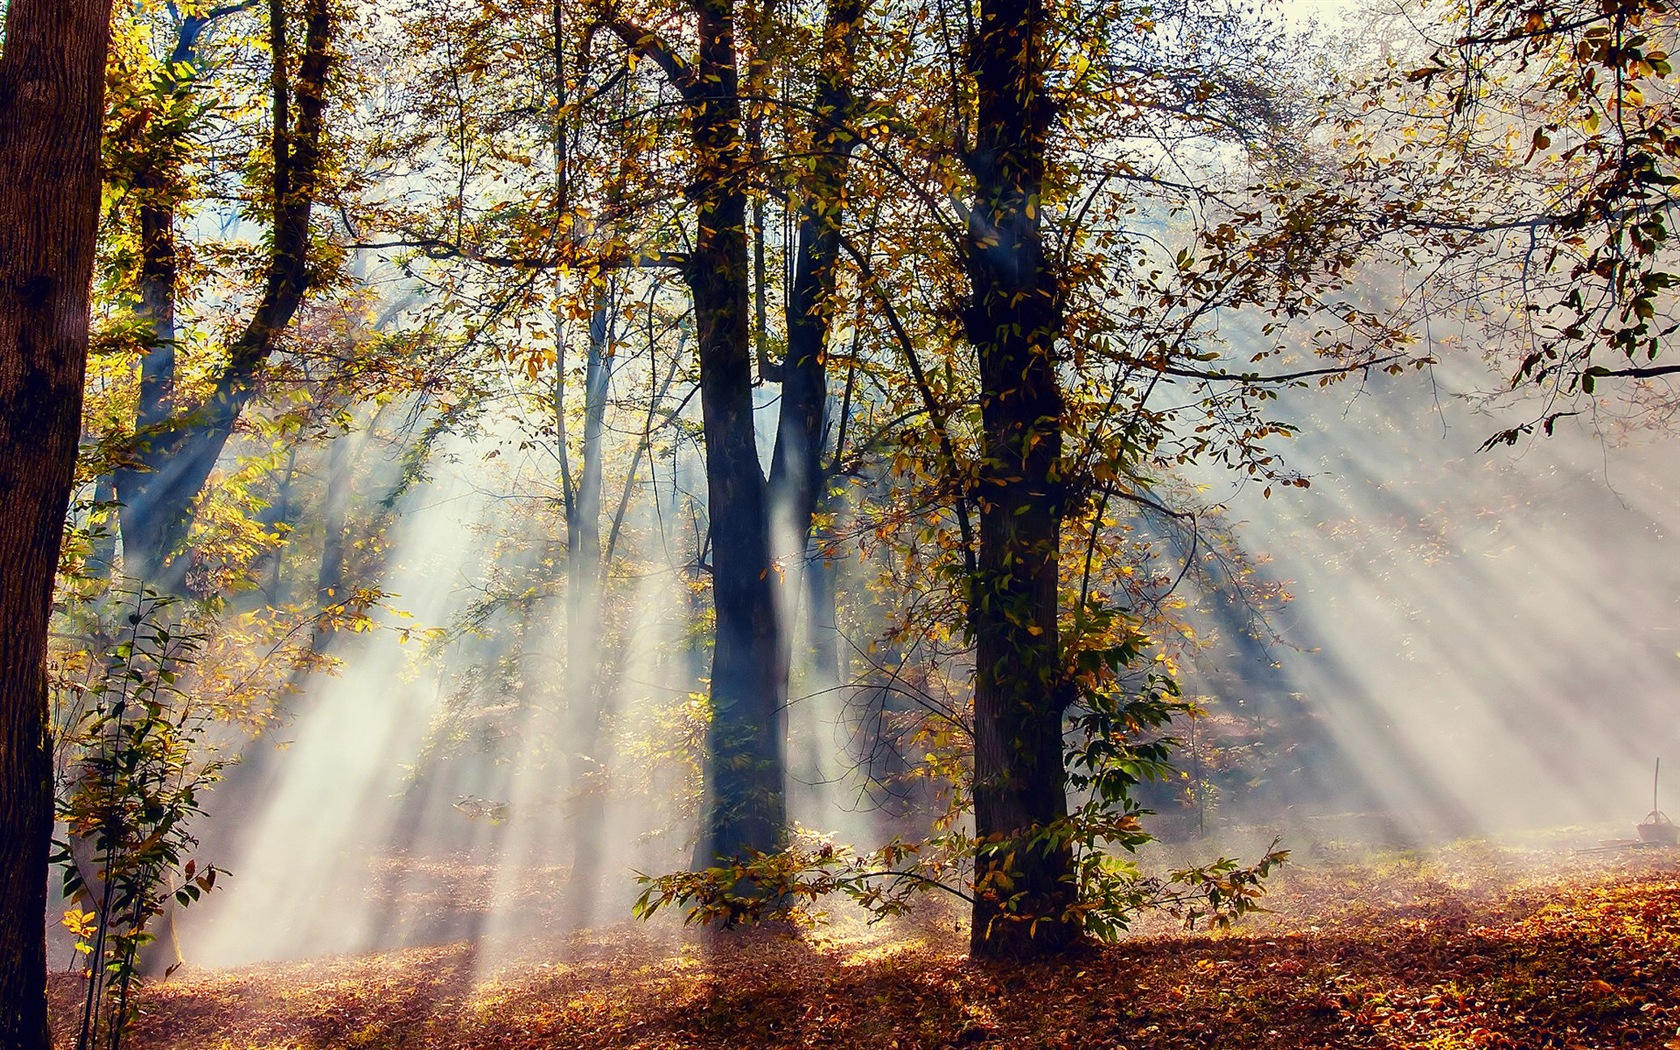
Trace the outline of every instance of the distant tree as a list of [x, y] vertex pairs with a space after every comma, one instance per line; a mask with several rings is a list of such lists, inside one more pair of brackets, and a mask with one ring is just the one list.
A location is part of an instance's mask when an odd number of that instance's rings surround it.
[[44, 667], [52, 588], [73, 475], [88, 344], [89, 294], [100, 198], [99, 147], [111, 0], [12, 0], [6, 11], [4, 49], [0, 54], [0, 624], [0, 820], [0, 1046], [8, 1050], [45, 1050], [49, 1045], [45, 995], [46, 872], [53, 808]]
[[195, 505], [247, 405], [254, 399], [269, 361], [313, 284], [319, 283], [321, 260], [312, 240], [311, 215], [322, 186], [323, 125], [335, 23], [326, 0], [303, 2], [301, 45], [294, 40], [293, 19], [282, 0], [267, 4], [268, 51], [272, 58], [268, 87], [268, 147], [261, 169], [267, 176], [257, 190], [268, 211], [269, 231], [257, 277], [259, 288], [248, 319], [227, 347], [226, 361], [211, 376], [209, 395], [196, 404], [182, 393], [177, 364], [176, 299], [180, 295], [175, 224], [182, 195], [183, 140], [199, 114], [200, 38], [208, 25], [256, 6], [253, 0], [184, 16], [175, 24], [175, 43], [161, 69], [157, 91], [166, 115], [154, 130], [147, 119], [132, 120], [122, 154], [127, 160], [129, 189], [135, 197], [139, 263], [137, 307], [145, 341], [132, 461], [115, 473], [127, 574], [166, 591], [181, 591], [191, 559], [183, 555]]

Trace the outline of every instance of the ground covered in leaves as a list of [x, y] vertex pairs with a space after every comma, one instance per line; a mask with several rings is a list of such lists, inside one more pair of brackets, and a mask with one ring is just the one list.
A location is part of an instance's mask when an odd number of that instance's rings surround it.
[[[800, 938], [763, 932], [680, 944], [633, 925], [592, 940], [527, 945], [528, 958], [488, 969], [469, 943], [226, 971], [185, 970], [146, 989], [135, 1050], [309, 1050], [313, 1048], [792, 1048], [1072, 1047], [1144, 1050], [1269, 1048], [1680, 1047], [1680, 849], [1581, 854], [1464, 845], [1434, 854], [1323, 854], [1303, 858], [1275, 880], [1269, 900], [1277, 913], [1225, 934], [1153, 932], [1056, 962], [1024, 967], [970, 963], [948, 924], [913, 932], [820, 930]], [[55, 975], [56, 1032], [67, 1036], [79, 979]]]

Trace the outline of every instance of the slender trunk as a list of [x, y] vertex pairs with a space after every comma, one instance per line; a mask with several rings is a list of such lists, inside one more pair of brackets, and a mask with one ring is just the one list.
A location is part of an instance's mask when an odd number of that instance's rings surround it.
[[103, 473], [95, 480], [93, 520], [98, 529], [91, 538], [87, 566], [88, 573], [99, 578], [106, 578], [115, 570], [117, 555], [117, 525], [112, 510], [116, 497], [114, 482], [110, 473]]
[[[285, 466], [276, 482], [274, 499], [260, 519], [267, 528], [281, 534], [288, 534], [295, 523], [294, 519], [297, 511], [293, 504], [292, 490], [296, 474], [297, 447], [294, 443], [289, 449]], [[280, 543], [269, 554], [270, 563], [263, 587], [264, 602], [272, 608], [280, 606], [283, 596], [285, 543]]]
[[836, 689], [846, 678], [842, 672], [838, 618], [838, 590], [839, 562], [825, 552], [834, 538], [826, 529], [813, 532], [813, 552], [806, 564], [806, 577], [809, 583], [807, 636], [817, 689]]
[[[175, 313], [177, 270], [175, 231], [179, 159], [170, 142], [153, 140], [143, 145], [148, 159], [134, 177], [134, 191], [138, 201], [140, 260], [136, 314], [145, 331], [147, 347], [141, 365], [135, 432], [142, 452], [149, 443], [167, 432], [175, 412], [173, 398], [176, 367], [177, 331]], [[191, 91], [198, 61], [196, 42], [205, 24], [202, 18], [188, 17], [177, 30], [177, 40], [162, 87], [166, 95], [179, 98]], [[125, 537], [133, 535], [128, 556], [130, 571], [146, 559], [144, 539], [149, 509], [143, 500], [131, 497], [134, 486], [131, 471], [118, 471], [122, 493], [129, 498], [118, 513]]]
[[980, 844], [970, 951], [979, 957], [1023, 957], [1061, 950], [1076, 936], [1071, 858], [1067, 848], [1043, 841], [1042, 829], [1067, 815], [1062, 729], [1065, 704], [1058, 636], [1058, 550], [1062, 513], [1059, 471], [1063, 406], [1053, 354], [1060, 327], [1057, 279], [1044, 253], [1040, 217], [1050, 105], [1044, 89], [1044, 15], [1042, 0], [983, 0], [970, 56], [977, 90], [976, 142], [968, 161], [976, 183], [965, 254], [972, 292], [963, 320], [980, 367], [982, 430], [978, 564], [969, 601], [976, 648], [974, 808]]
[[69, 498], [78, 437], [88, 338], [89, 294], [99, 202], [99, 137], [111, 6], [109, 0], [11, 0], [6, 12], [4, 50], [0, 52], [0, 517], [0, 745], [0, 1046], [8, 1050], [47, 1050], [45, 927], [48, 852], [53, 812], [44, 664], [54, 576]]
[[572, 911], [584, 923], [591, 918], [601, 877], [601, 843], [605, 830], [605, 805], [592, 775], [600, 768], [601, 584], [603, 576], [601, 530], [605, 409], [610, 388], [612, 366], [610, 290], [604, 285], [597, 290], [589, 328], [589, 343], [586, 353], [583, 458], [576, 494], [575, 512], [568, 522], [568, 545], [566, 623], [567, 647], [567, 743], [571, 770], [569, 789], [576, 801], [577, 820], [572, 830], [573, 858], [571, 885], [575, 906]]
[[[135, 426], [138, 460], [145, 465], [152, 443], [166, 440], [174, 417], [173, 392], [175, 379], [177, 334], [174, 309], [177, 271], [174, 232], [175, 207], [165, 188], [167, 176], [150, 167], [137, 177], [135, 189], [143, 200], [139, 209], [141, 261], [138, 280], [139, 298], [136, 312], [145, 330], [147, 349], [142, 359]], [[157, 562], [154, 520], [156, 514], [137, 467], [118, 468], [114, 482], [122, 502], [119, 513], [124, 543], [124, 560], [127, 573], [141, 579], [153, 576]]]
[[[762, 199], [754, 199], [751, 206], [753, 284], [754, 338], [760, 380], [764, 382], [781, 382], [780, 364], [771, 360], [769, 344], [765, 231], [765, 208]], [[759, 154], [759, 144], [756, 139], [757, 126], [755, 121], [754, 134], [749, 136], [749, 147], [753, 157]]]
[[[833, 321], [847, 170], [857, 139], [849, 125], [856, 106], [853, 81], [859, 23], [869, 0], [832, 0], [825, 16], [822, 59], [817, 76], [809, 131], [814, 163], [802, 186], [795, 264], [786, 311], [787, 353], [778, 375], [784, 390], [770, 477], [771, 504], [777, 519], [772, 533], [783, 546], [776, 551], [785, 581], [782, 605], [790, 622], [798, 604], [798, 584], [802, 575], [815, 578], [807, 558], [814, 514], [826, 477], [821, 463], [828, 396], [828, 345]], [[780, 697], [787, 697], [792, 632], [787, 630], [780, 640], [776, 673]]]
[[[172, 399], [176, 367], [177, 334], [175, 312], [177, 269], [174, 229], [175, 203], [167, 188], [170, 178], [150, 167], [136, 181], [136, 190], [143, 200], [139, 210], [141, 260], [137, 313], [146, 331], [147, 351], [141, 361], [141, 377], [135, 431], [142, 441], [165, 431], [173, 414]], [[143, 508], [127, 510], [125, 518], [143, 512]]]
[[[606, 806], [592, 775], [600, 770], [601, 593], [605, 573], [601, 542], [604, 430], [612, 367], [612, 299], [610, 283], [604, 275], [593, 289], [595, 298], [589, 323], [584, 375], [584, 418], [581, 468], [574, 479], [569, 457], [565, 396], [564, 345], [557, 349], [554, 407], [566, 529], [565, 684], [564, 738], [567, 745], [567, 789], [575, 804], [576, 820], [571, 829], [572, 860], [569, 911], [582, 925], [591, 922], [601, 877], [601, 843], [605, 830]], [[554, 125], [556, 208], [555, 238], [580, 238], [582, 227], [573, 208], [568, 119], [567, 33], [564, 2], [555, 0], [550, 7], [552, 76], [557, 100]]]
[[600, 523], [602, 503], [604, 421], [613, 365], [610, 342], [611, 296], [606, 287], [598, 291], [592, 311], [585, 365], [585, 411], [583, 441], [583, 462], [578, 484], [576, 517], [573, 547], [580, 560], [579, 568], [597, 574], [601, 548]]
[[333, 439], [329, 448], [322, 515], [323, 525], [323, 542], [316, 582], [317, 605], [324, 610], [346, 599], [344, 591], [346, 575], [346, 534], [351, 485], [349, 447], [351, 432], [347, 430]]

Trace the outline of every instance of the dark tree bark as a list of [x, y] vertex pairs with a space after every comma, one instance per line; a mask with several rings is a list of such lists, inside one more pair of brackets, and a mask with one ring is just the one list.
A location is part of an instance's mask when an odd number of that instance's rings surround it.
[[695, 239], [684, 272], [695, 310], [712, 553], [711, 573], [716, 621], [705, 766], [706, 806], [694, 859], [697, 868], [777, 849], [786, 828], [784, 738], [777, 675], [779, 628], [773, 600], [767, 483], [758, 460], [753, 415], [744, 149], [732, 0], [692, 0], [699, 44], [692, 65], [675, 55], [652, 33], [618, 19], [610, 27], [626, 44], [658, 64], [685, 99], [696, 170], [685, 192], [696, 213]]
[[48, 849], [53, 813], [44, 665], [53, 582], [72, 480], [87, 354], [89, 293], [100, 195], [99, 146], [111, 0], [11, 0], [6, 13], [4, 50], [0, 54], [0, 625], [0, 850], [0, 1049], [45, 1050], [49, 1046], [45, 994], [45, 923]]
[[172, 401], [174, 272], [173, 209], [142, 210], [142, 306], [154, 328], [154, 346], [143, 363], [137, 466], [117, 472], [126, 573], [164, 591], [182, 591], [189, 559], [177, 557], [192, 522], [195, 501], [214, 468], [241, 413], [254, 395], [261, 370], [297, 311], [310, 281], [309, 242], [310, 213], [319, 186], [320, 150], [332, 27], [329, 0], [305, 0], [303, 47], [295, 79], [289, 69], [288, 21], [282, 0], [269, 0], [271, 73], [272, 175], [272, 244], [261, 297], [248, 324], [229, 349], [228, 362], [205, 403], [190, 410]]
[[728, 0], [695, 0], [699, 45], [692, 91], [696, 105], [691, 130], [699, 166], [689, 192], [698, 217], [694, 247], [685, 274], [695, 305], [712, 550], [712, 582], [716, 619], [706, 777], [708, 805], [695, 858], [700, 865], [776, 849], [786, 828], [782, 719], [775, 673], [779, 629], [772, 594], [767, 485], [759, 463], [754, 424], [748, 322], [748, 270], [743, 156], [732, 6]]
[[827, 342], [831, 327], [845, 174], [856, 139], [847, 124], [855, 106], [852, 85], [858, 24], [868, 0], [839, 0], [828, 8], [811, 130], [816, 163], [802, 190], [799, 242], [787, 313], [788, 347], [784, 363], [772, 376], [783, 383], [783, 402], [769, 481], [760, 469], [754, 431], [749, 320], [749, 270], [744, 141], [731, 0], [691, 0], [698, 22], [699, 51], [692, 66], [672, 54], [655, 35], [620, 20], [611, 26], [626, 44], [658, 63], [688, 102], [697, 169], [687, 191], [698, 217], [694, 247], [685, 272], [697, 315], [703, 425], [706, 446], [714, 602], [717, 616], [706, 761], [707, 806], [694, 863], [702, 867], [779, 847], [785, 831], [785, 718], [790, 640], [776, 613], [770, 515], [774, 507], [794, 545], [783, 557], [803, 563], [822, 477], [821, 460], [827, 393]]
[[983, 0], [970, 52], [978, 105], [974, 148], [967, 160], [976, 183], [965, 256], [972, 291], [963, 321], [980, 367], [983, 458], [976, 497], [980, 508], [978, 562], [969, 603], [976, 648], [974, 798], [976, 833], [980, 841], [970, 950], [976, 957], [1026, 957], [1061, 950], [1078, 930], [1067, 914], [1075, 893], [1069, 850], [1037, 840], [1042, 829], [1067, 815], [1062, 729], [1065, 706], [1058, 637], [1058, 547], [1063, 511], [1059, 476], [1063, 406], [1053, 351], [1060, 329], [1058, 280], [1044, 250], [1039, 208], [1051, 107], [1044, 88], [1044, 13], [1042, 0]]

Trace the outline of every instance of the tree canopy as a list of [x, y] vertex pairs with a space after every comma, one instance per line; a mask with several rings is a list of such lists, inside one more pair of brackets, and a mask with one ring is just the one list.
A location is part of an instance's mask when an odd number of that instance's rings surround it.
[[[1515, 443], [1570, 416], [1664, 426], [1672, 319], [1673, 11], [1665, 0], [1407, 5], [1347, 16], [1348, 54], [1315, 54], [1327, 34], [1244, 0], [977, 0], [969, 5], [759, 0], [407, 0], [378, 10], [320, 0], [71, 4], [55, 23], [31, 0], [12, 0], [0, 66], [0, 172], [1, 179], [0, 304], [0, 491], [6, 495], [6, 609], [40, 608], [0, 671], [7, 730], [0, 809], [34, 844], [4, 866], [5, 949], [36, 955], [46, 836], [45, 586], [57, 566], [49, 681], [56, 787], [77, 918], [116, 989], [147, 965], [157, 924], [209, 891], [251, 827], [213, 814], [260, 811], [289, 729], [335, 676], [394, 694], [431, 692], [397, 764], [404, 834], [437, 796], [520, 842], [565, 841], [568, 898], [586, 918], [615, 900], [614, 820], [659, 811], [635, 836], [644, 916], [670, 906], [723, 926], [800, 914], [815, 898], [844, 893], [876, 915], [899, 914], [930, 892], [962, 901], [975, 957], [1033, 959], [1124, 932], [1144, 908], [1224, 923], [1256, 907], [1283, 848], [1155, 874], [1139, 863], [1150, 803], [1208, 713], [1179, 683], [1209, 645], [1255, 646], [1285, 588], [1266, 582], [1202, 485], [1215, 472], [1278, 500], [1313, 483], [1286, 454], [1303, 421], [1278, 396], [1428, 368], [1451, 355], [1490, 362], [1513, 409], [1484, 447]], [[50, 193], [41, 166], [82, 140], [7, 115], [36, 50], [51, 46], [105, 69], [101, 156], [86, 148]], [[873, 814], [839, 841], [794, 819], [806, 792], [848, 790]], [[127, 1000], [94, 981], [83, 1031], [121, 1031]], [[441, 540], [444, 503], [473, 509], [464, 534]], [[28, 311], [40, 280], [50, 284], [60, 328]], [[100, 113], [84, 83], [55, 107]], [[1186, 581], [1218, 597], [1215, 611], [1191, 609]], [[46, 198], [78, 204], [74, 237]]]

